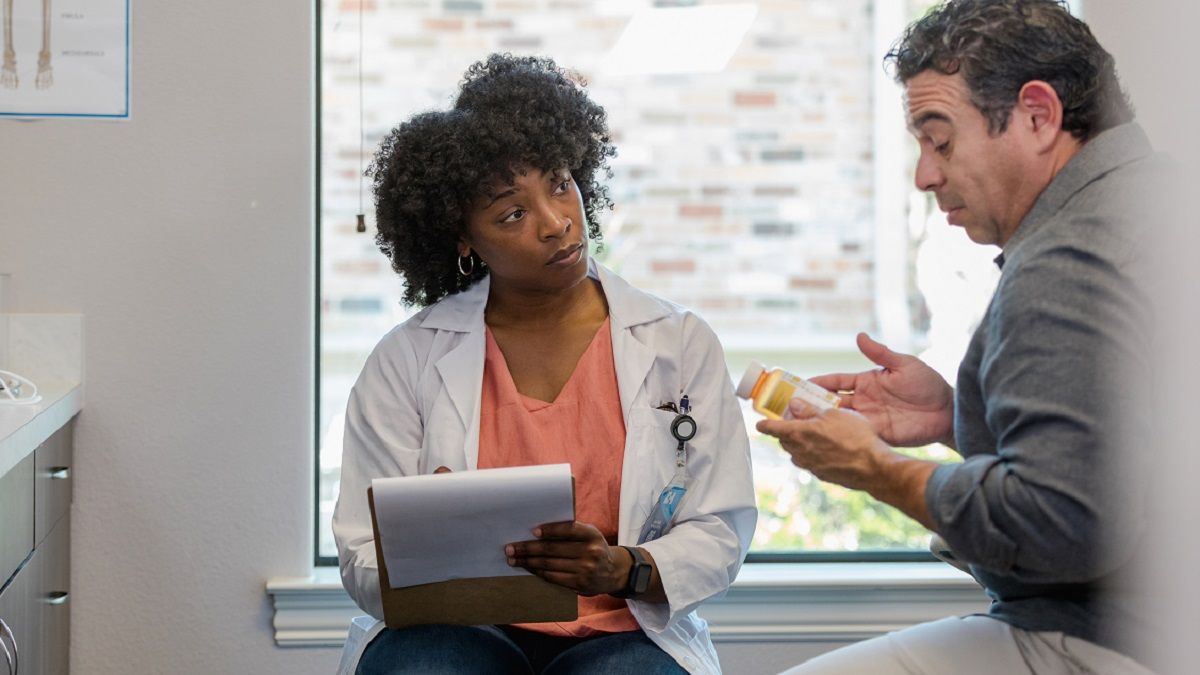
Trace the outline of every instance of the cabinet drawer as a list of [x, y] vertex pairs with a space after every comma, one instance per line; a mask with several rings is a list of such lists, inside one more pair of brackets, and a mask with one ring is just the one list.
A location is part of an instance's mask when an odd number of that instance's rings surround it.
[[0, 585], [4, 584], [32, 550], [34, 542], [34, 473], [35, 459], [33, 453], [24, 459], [0, 479]]
[[39, 584], [34, 600], [35, 612], [39, 613], [39, 647], [42, 672], [48, 675], [67, 675], [69, 670], [70, 623], [71, 604], [70, 589], [70, 516], [61, 518], [37, 550], [35, 557], [40, 563]]
[[[39, 619], [37, 606], [32, 601], [38, 581], [37, 576], [39, 571], [35, 563], [38, 554], [35, 554], [29, 563], [22, 567], [19, 573], [9, 580], [9, 585], [0, 592], [0, 618], [9, 629], [9, 633], [2, 636], [9, 653], [9, 658], [17, 661], [12, 671], [20, 674], [45, 672], [40, 669], [41, 654], [40, 641], [37, 626]], [[4, 650], [0, 649], [0, 668], [4, 667], [5, 656]], [[0, 634], [5, 632], [0, 627]]]
[[47, 439], [36, 451], [35, 488], [35, 543], [39, 545], [55, 525], [67, 512], [71, 503], [73, 479], [72, 453], [74, 420], [71, 420]]

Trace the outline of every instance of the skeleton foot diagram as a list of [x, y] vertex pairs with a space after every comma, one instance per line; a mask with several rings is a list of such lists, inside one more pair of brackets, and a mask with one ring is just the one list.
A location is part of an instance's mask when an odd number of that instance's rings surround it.
[[[4, 41], [3, 64], [0, 68], [0, 86], [10, 89], [16, 89], [19, 85], [16, 48], [13, 37], [13, 0], [3, 0], [3, 37]], [[35, 87], [40, 90], [49, 88], [53, 83], [53, 70], [51, 62], [50, 39], [51, 13], [51, 0], [42, 0], [42, 45], [38, 55], [38, 67], [34, 82]]]
[[4, 59], [2, 69], [0, 69], [0, 85], [13, 90], [18, 86], [19, 80], [16, 70], [15, 52], [13, 48], [12, 31], [12, 8], [13, 0], [3, 0]]

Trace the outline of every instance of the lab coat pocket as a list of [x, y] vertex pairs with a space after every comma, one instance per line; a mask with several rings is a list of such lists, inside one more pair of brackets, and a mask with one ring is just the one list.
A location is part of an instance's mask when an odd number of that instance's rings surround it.
[[661, 491], [670, 482], [676, 471], [676, 450], [678, 443], [671, 434], [671, 425], [677, 416], [675, 412], [650, 408], [643, 408], [632, 411], [627, 431], [626, 455], [623, 481], [637, 475], [637, 512], [643, 517], [648, 516]]

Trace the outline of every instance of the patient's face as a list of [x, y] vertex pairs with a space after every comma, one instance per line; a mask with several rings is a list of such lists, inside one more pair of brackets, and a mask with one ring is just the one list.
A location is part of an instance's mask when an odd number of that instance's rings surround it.
[[934, 194], [940, 209], [946, 213], [949, 225], [962, 227], [975, 243], [1003, 245], [1013, 236], [1033, 202], [1048, 181], [1039, 182], [1035, 177], [1043, 173], [1035, 170], [1037, 155], [1025, 126], [1013, 123], [1002, 133], [992, 133], [987, 119], [972, 101], [969, 89], [962, 74], [946, 75], [930, 70], [912, 77], [905, 85], [905, 105], [909, 128], [917, 140], [920, 150], [915, 175], [916, 188]]

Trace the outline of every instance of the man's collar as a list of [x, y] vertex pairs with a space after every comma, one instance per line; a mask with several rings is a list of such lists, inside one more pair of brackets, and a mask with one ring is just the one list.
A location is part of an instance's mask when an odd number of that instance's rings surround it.
[[1054, 218], [1062, 208], [1072, 197], [1089, 184], [1118, 166], [1153, 154], [1154, 150], [1140, 125], [1134, 121], [1104, 131], [1083, 145], [1042, 192], [1012, 238], [1003, 246], [1003, 251], [996, 259], [996, 264], [1002, 267], [1006, 258], [1011, 256], [1021, 242], [1029, 238], [1045, 224]]

